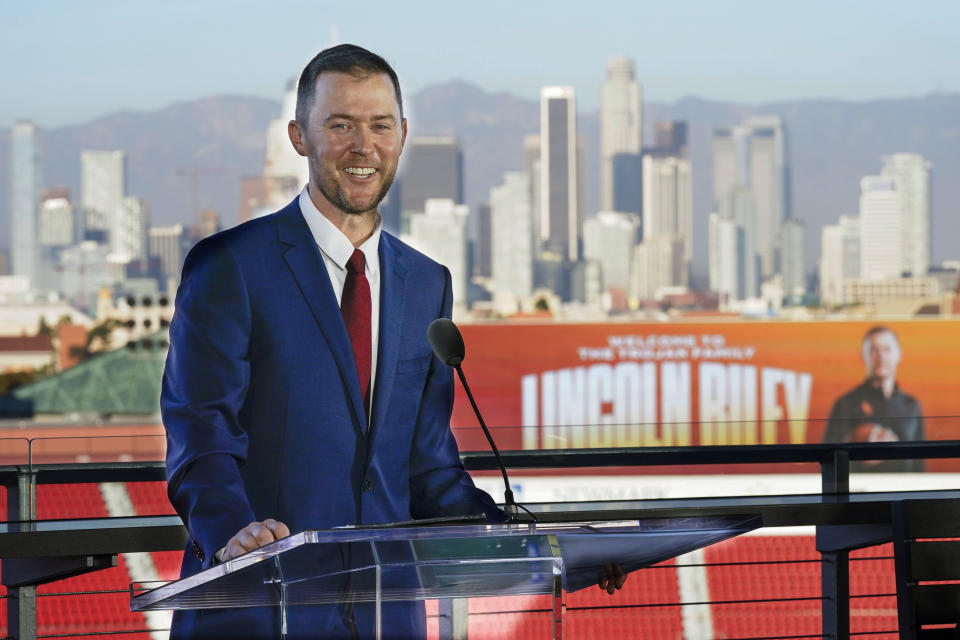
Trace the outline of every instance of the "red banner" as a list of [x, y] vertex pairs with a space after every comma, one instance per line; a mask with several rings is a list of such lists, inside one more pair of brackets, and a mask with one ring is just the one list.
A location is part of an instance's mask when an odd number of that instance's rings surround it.
[[[868, 376], [868, 334], [878, 323], [862, 322], [750, 322], [646, 324], [499, 324], [462, 326], [467, 355], [462, 367], [501, 449], [821, 443], [834, 405], [845, 393], [854, 405], [846, 414], [863, 412], [861, 423], [845, 415], [855, 433], [842, 433], [842, 440], [875, 439], [866, 426], [885, 417], [907, 421], [907, 415], [881, 416], [865, 401], [856, 403]], [[888, 411], [918, 410], [924, 439], [954, 439], [960, 436], [955, 416], [960, 415], [960, 322], [938, 320], [885, 323], [884, 341], [897, 343], [887, 375], [896, 381]], [[457, 427], [474, 427], [477, 423], [459, 383], [453, 422]], [[462, 449], [487, 449], [484, 439], [475, 429], [457, 429]]]

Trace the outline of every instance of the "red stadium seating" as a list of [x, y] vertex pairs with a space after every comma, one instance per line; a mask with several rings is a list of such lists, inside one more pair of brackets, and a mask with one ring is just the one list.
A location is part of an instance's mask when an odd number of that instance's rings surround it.
[[126, 485], [129, 495], [138, 515], [166, 515], [175, 513], [166, 493], [166, 482], [127, 482]]
[[[892, 543], [855, 550], [850, 553], [850, 596], [861, 596], [869, 594], [891, 594], [881, 597], [852, 597], [851, 602], [851, 632], [892, 631], [898, 629], [895, 574]], [[870, 635], [878, 640], [897, 640], [897, 633]]]
[[95, 482], [69, 485], [41, 484], [36, 486], [37, 510], [37, 518], [42, 519], [91, 518], [107, 517], [108, 513], [100, 493], [99, 487]]
[[[705, 549], [705, 562], [722, 564], [706, 568], [709, 597], [713, 601], [784, 600], [771, 602], [716, 603], [710, 606], [715, 637], [753, 637], [757, 636], [820, 634], [820, 563], [813, 536], [754, 536], [739, 537]], [[683, 628], [677, 578], [679, 569], [672, 563], [632, 573], [623, 591], [612, 597], [594, 587], [566, 595], [565, 631], [572, 637], [586, 639], [619, 637], [682, 638]], [[96, 633], [110, 631], [133, 631], [147, 628], [144, 616], [128, 612], [128, 587], [130, 579], [121, 555], [118, 567], [45, 585], [38, 590], [39, 634]], [[896, 629], [896, 602], [894, 594], [893, 560], [890, 544], [851, 552], [851, 593], [854, 597], [851, 603], [851, 626], [854, 634]], [[519, 640], [548, 637], [551, 623], [550, 599], [544, 596], [470, 599], [469, 635], [471, 639], [515, 638]], [[100, 517], [108, 515], [97, 484], [38, 486], [38, 515], [43, 518]], [[128, 492], [138, 515], [173, 514], [162, 482], [127, 483]], [[160, 579], [175, 579], [179, 572], [181, 551], [152, 553]], [[428, 637], [433, 640], [438, 636], [437, 604], [428, 602]], [[0, 607], [0, 638], [6, 634], [5, 608]], [[146, 633], [123, 633], [122, 638], [149, 638]], [[877, 634], [869, 637], [894, 640], [896, 634]], [[6, 493], [0, 490], [0, 509], [5, 509]], [[114, 591], [100, 594], [65, 595], [93, 591]], [[109, 638], [118, 636], [93, 634], [89, 638]]]
[[[734, 601], [799, 598], [820, 598], [820, 567], [813, 536], [744, 536], [722, 542], [707, 548], [705, 552], [706, 563], [770, 562], [775, 561], [813, 561], [762, 565], [751, 564], [711, 566], [707, 572], [710, 599], [714, 601]], [[788, 601], [715, 604], [711, 606], [714, 634], [720, 637], [776, 636], [788, 629], [790, 635], [819, 634], [821, 629], [821, 603], [818, 599]]]
[[[88, 634], [84, 638], [102, 640], [117, 638], [115, 634], [100, 635], [96, 632], [144, 630], [148, 627], [143, 614], [130, 612], [128, 587], [131, 580], [121, 555], [117, 567], [86, 574], [39, 586], [37, 600], [38, 634]], [[37, 513], [39, 518], [46, 519], [97, 517], [107, 517], [107, 511], [100, 494], [98, 485], [85, 483], [69, 485], [37, 485]], [[0, 608], [0, 638], [6, 635], [6, 606]], [[137, 640], [150, 640], [148, 633], [124, 633], [122, 637]], [[1, 507], [5, 510], [6, 495], [4, 490]]]
[[[138, 515], [162, 515], [175, 514], [175, 511], [170, 503], [166, 493], [166, 482], [128, 482], [126, 485], [128, 493]], [[151, 553], [160, 580], [174, 580], [178, 578], [182, 559], [182, 551], [170, 551], [168, 552], [155, 552]]]

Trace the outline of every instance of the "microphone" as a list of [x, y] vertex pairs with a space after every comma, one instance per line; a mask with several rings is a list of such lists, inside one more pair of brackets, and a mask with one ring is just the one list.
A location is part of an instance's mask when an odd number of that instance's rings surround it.
[[427, 338], [435, 355], [445, 364], [455, 368], [457, 372], [480, 425], [488, 441], [498, 463], [503, 479], [505, 487], [504, 498], [505, 505], [504, 510], [509, 522], [516, 521], [518, 509], [510, 486], [506, 469], [494, 440], [487, 427], [472, 394], [462, 369], [461, 364], [465, 357], [465, 346], [462, 336], [457, 327], [452, 321], [446, 318], [438, 318], [430, 323], [427, 330]]
[[465, 357], [465, 344], [457, 327], [451, 320], [444, 318], [439, 318], [430, 323], [427, 330], [427, 338], [430, 345], [435, 354], [446, 365], [458, 368]]

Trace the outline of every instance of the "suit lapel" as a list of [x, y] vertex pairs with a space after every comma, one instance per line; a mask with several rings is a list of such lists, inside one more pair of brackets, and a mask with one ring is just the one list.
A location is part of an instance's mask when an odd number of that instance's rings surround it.
[[387, 417], [388, 405], [396, 370], [399, 346], [402, 339], [401, 331], [405, 297], [406, 270], [402, 253], [394, 246], [392, 236], [382, 231], [379, 244], [379, 250], [381, 273], [380, 298], [379, 347], [377, 365], [376, 383], [374, 387], [372, 431], [371, 436], [375, 436], [382, 426]]
[[283, 256], [331, 350], [344, 386], [347, 390], [354, 414], [354, 427], [359, 437], [366, 438], [367, 418], [360, 395], [360, 387], [353, 353], [349, 339], [325, 264], [313, 237], [300, 211], [299, 204], [295, 200], [277, 215], [279, 241], [289, 246]]

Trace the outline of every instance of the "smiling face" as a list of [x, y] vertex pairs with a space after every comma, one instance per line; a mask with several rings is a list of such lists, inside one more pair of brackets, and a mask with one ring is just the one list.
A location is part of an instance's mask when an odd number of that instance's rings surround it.
[[863, 356], [869, 378], [876, 382], [893, 380], [900, 360], [900, 349], [895, 335], [888, 331], [881, 331], [871, 335], [864, 341], [863, 350]]
[[318, 76], [313, 104], [306, 123], [292, 121], [289, 126], [290, 139], [299, 154], [308, 158], [310, 195], [321, 212], [338, 225], [346, 216], [372, 215], [392, 184], [406, 135], [406, 121], [402, 119], [393, 84], [387, 74], [373, 74], [358, 77], [347, 73], [327, 72]]

